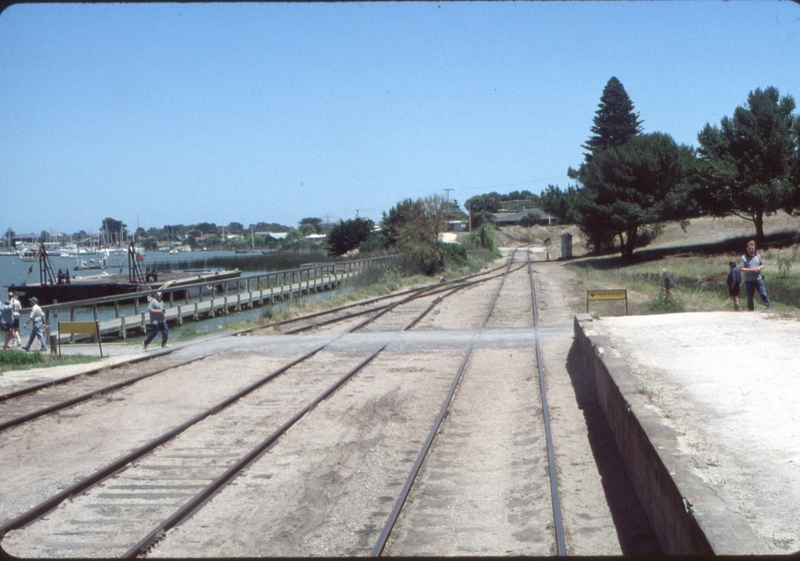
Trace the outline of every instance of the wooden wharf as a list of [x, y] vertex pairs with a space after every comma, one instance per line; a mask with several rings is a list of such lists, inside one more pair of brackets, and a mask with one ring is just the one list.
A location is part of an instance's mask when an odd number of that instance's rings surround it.
[[[167, 306], [165, 317], [168, 323], [182, 325], [187, 321], [195, 321], [272, 304], [292, 298], [334, 289], [344, 280], [360, 274], [366, 268], [381, 264], [399, 256], [392, 255], [381, 257], [343, 262], [337, 262], [305, 265], [297, 269], [272, 272], [238, 278], [214, 286], [204, 282], [172, 288], [168, 286], [140, 292], [41, 306], [46, 316], [47, 331], [46, 336], [48, 341], [64, 344], [75, 342], [75, 335], [59, 335], [55, 329], [58, 321], [76, 321], [76, 315], [86, 315], [89, 309], [94, 321], [98, 321], [101, 336], [114, 336], [123, 340], [131, 336], [140, 336], [147, 333], [149, 322], [147, 307], [148, 298], [161, 290], [163, 300]], [[113, 307], [114, 315], [113, 319], [99, 319], [99, 310]], [[190, 293], [197, 293], [196, 297], [189, 297]]]

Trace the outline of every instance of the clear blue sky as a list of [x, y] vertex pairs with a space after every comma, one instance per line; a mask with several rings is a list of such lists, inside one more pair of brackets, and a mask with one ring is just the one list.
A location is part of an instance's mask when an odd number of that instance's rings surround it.
[[641, 2], [457, 2], [429, 3], [13, 5], [0, 14], [0, 190], [4, 199], [0, 232], [96, 232], [106, 216], [146, 228], [203, 222], [275, 222], [293, 226], [305, 216], [333, 220], [362, 216], [375, 220], [400, 200], [445, 193], [461, 202], [476, 194], [527, 189], [537, 194], [549, 184], [567, 187], [566, 168], [579, 165], [603, 87], [612, 75], [624, 83], [647, 132], [668, 132], [680, 143], [695, 145], [698, 131], [744, 104], [750, 90], [772, 86], [800, 100], [800, 5], [787, 1], [649, 1]]

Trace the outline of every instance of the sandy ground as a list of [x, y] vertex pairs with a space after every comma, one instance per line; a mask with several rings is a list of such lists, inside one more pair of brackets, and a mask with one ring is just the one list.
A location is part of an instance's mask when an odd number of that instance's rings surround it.
[[[636, 391], [647, 398], [648, 405], [677, 433], [681, 468], [692, 474], [724, 501], [729, 511], [744, 519], [772, 554], [796, 552], [800, 549], [800, 376], [800, 347], [797, 336], [798, 322], [773, 317], [767, 313], [712, 312], [706, 313], [607, 318], [591, 323], [592, 331], [610, 336], [612, 344], [606, 351], [623, 357], [631, 367], [639, 383]], [[725, 537], [725, 528], [710, 527], [723, 542], [735, 543], [731, 536]], [[695, 513], [702, 521], [703, 511]]]

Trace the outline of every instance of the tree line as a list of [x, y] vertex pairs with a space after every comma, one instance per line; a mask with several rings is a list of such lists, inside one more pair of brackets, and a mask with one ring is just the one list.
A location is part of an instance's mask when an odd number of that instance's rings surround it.
[[703, 216], [738, 216], [753, 223], [757, 239], [764, 239], [764, 218], [781, 211], [800, 215], [800, 119], [794, 114], [795, 102], [791, 95], [781, 96], [777, 88], [756, 89], [750, 92], [745, 104], [736, 108], [731, 117], [723, 117], [718, 126], [707, 123], [698, 135], [698, 148], [677, 144], [670, 135], [662, 132], [643, 133], [642, 122], [621, 82], [613, 76], [605, 86], [590, 130], [592, 134], [585, 144], [584, 162], [576, 169], [569, 168], [568, 176], [576, 182], [565, 189], [550, 185], [540, 195], [540, 207], [564, 222], [577, 224], [595, 252], [617, 244], [624, 259], [631, 259], [635, 247], [657, 236], [666, 221], [678, 221], [685, 228], [691, 219]]

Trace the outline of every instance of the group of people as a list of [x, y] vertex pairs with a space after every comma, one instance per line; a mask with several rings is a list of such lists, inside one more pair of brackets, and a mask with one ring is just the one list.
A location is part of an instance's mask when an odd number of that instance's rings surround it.
[[28, 352], [34, 340], [38, 338], [41, 347], [40, 351], [46, 352], [47, 348], [44, 334], [45, 326], [45, 315], [38, 303], [38, 299], [34, 296], [29, 299], [32, 305], [29, 317], [23, 327], [33, 324], [31, 334], [27, 345], [22, 345], [19, 332], [21, 311], [22, 307], [14, 291], [9, 291], [7, 300], [0, 306], [0, 323], [4, 336], [3, 350], [7, 350], [12, 346], [17, 346]]
[[730, 295], [733, 301], [735, 311], [740, 311], [739, 295], [743, 272], [746, 293], [748, 311], [754, 311], [754, 295], [757, 290], [762, 303], [767, 309], [771, 309], [771, 303], [767, 295], [761, 272], [765, 265], [763, 259], [756, 253], [756, 242], [752, 240], [747, 243], [745, 254], [741, 256], [738, 264], [733, 260], [729, 261], [730, 270], [727, 280]]
[[[47, 352], [47, 347], [44, 332], [46, 328], [45, 315], [38, 302], [36, 297], [28, 298], [32, 305], [28, 320], [24, 323], [23, 328], [32, 323], [32, 330], [27, 345], [22, 346], [19, 333], [20, 319], [22, 307], [14, 291], [9, 291], [7, 300], [0, 307], [0, 326], [4, 335], [4, 341], [3, 350], [7, 350], [12, 346], [17, 346], [28, 352], [34, 340], [38, 338], [41, 352]], [[165, 315], [166, 309], [162, 299], [162, 294], [159, 290], [148, 306], [151, 324], [151, 331], [143, 344], [143, 350], [147, 350], [148, 345], [158, 333], [162, 332], [162, 347], [169, 346], [167, 342], [169, 333]]]

